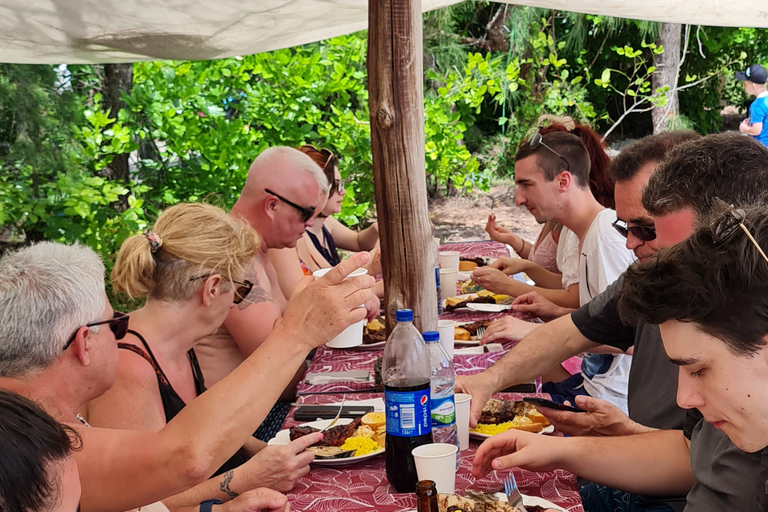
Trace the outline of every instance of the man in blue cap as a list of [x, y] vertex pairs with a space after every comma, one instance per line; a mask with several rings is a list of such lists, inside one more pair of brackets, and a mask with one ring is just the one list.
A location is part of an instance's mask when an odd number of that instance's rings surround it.
[[744, 71], [735, 73], [736, 80], [743, 81], [746, 94], [756, 96], [756, 98], [749, 108], [750, 117], [742, 121], [739, 127], [740, 132], [752, 136], [764, 145], [768, 146], [768, 125], [764, 124], [768, 116], [768, 91], [766, 91], [766, 82], [768, 79], [768, 73], [762, 65], [753, 64]]

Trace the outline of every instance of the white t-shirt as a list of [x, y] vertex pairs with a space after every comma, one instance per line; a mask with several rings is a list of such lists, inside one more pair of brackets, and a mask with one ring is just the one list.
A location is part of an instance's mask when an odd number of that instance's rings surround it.
[[562, 276], [561, 280], [563, 289], [568, 289], [570, 286], [579, 282], [579, 239], [572, 231], [565, 227], [562, 227], [558, 242], [556, 260], [557, 266], [560, 271]]
[[[617, 218], [614, 209], [604, 209], [596, 216], [582, 242], [580, 255], [578, 261], [579, 291], [580, 304], [583, 306], [600, 293], [620, 276], [635, 259], [634, 253], [626, 248], [626, 239], [617, 232], [611, 225]], [[627, 413], [627, 391], [631, 361], [631, 355], [611, 354], [595, 354], [587, 353], [582, 361], [582, 373], [584, 377], [584, 388], [590, 396], [608, 401]]]

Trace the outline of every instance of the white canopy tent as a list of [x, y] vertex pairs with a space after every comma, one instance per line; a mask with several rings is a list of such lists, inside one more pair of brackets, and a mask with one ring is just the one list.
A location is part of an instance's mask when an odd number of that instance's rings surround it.
[[[197, 60], [252, 54], [299, 45], [365, 29], [368, 23], [368, 0], [199, 0], [195, 2], [166, 0], [0, 0], [0, 61], [19, 63], [109, 63], [164, 59]], [[768, 10], [761, 0], [742, 0], [738, 2], [707, 0], [501, 0], [507, 2], [562, 10], [648, 20], [704, 25], [768, 27]], [[458, 3], [463, 0], [423, 0], [422, 7], [426, 11]]]

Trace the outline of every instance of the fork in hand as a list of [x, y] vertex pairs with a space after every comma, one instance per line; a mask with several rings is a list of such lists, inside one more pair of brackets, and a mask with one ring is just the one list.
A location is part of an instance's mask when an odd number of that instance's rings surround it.
[[522, 512], [528, 512], [523, 505], [523, 499], [515, 480], [512, 472], [510, 471], [504, 480], [505, 493], [510, 504]]
[[335, 425], [339, 419], [342, 411], [345, 400], [345, 393], [342, 398], [342, 401], [336, 416], [335, 417], [326, 427], [319, 431], [323, 432], [327, 430]]

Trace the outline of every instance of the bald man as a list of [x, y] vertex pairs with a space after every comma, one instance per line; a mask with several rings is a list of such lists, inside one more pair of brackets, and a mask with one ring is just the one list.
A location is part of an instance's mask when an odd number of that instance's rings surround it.
[[[267, 256], [267, 249], [294, 247], [306, 228], [312, 226], [316, 215], [323, 210], [328, 197], [329, 184], [321, 169], [310, 157], [291, 147], [272, 147], [261, 153], [251, 165], [244, 187], [230, 214], [246, 219], [261, 236], [261, 246], [245, 279], [253, 283], [253, 288], [245, 300], [232, 309], [222, 327], [216, 332], [199, 343], [195, 348], [207, 385], [213, 385], [231, 372], [262, 344], [282, 318], [288, 302], [279, 285], [277, 275]], [[297, 377], [302, 374], [303, 368], [297, 370]]]

